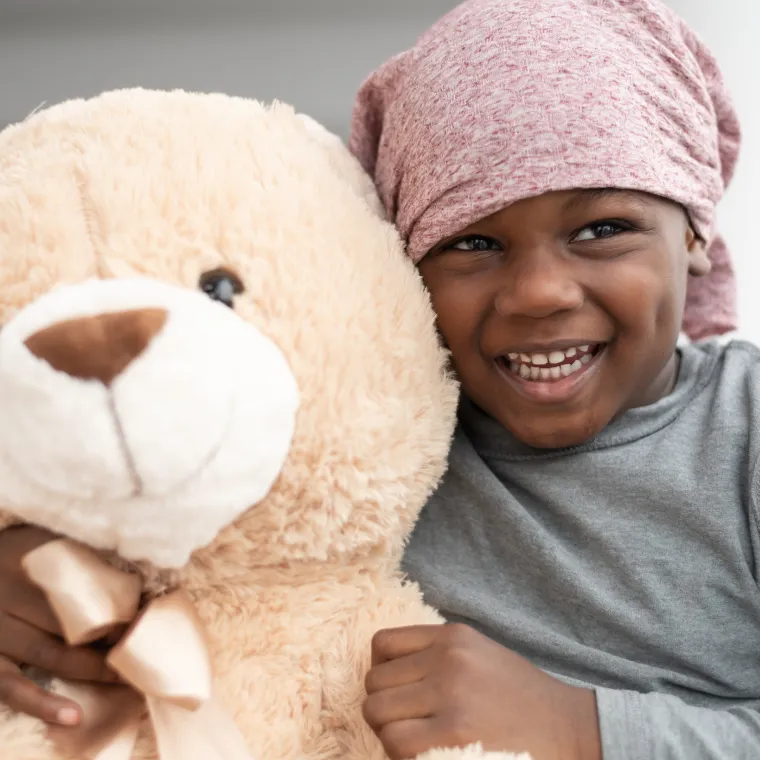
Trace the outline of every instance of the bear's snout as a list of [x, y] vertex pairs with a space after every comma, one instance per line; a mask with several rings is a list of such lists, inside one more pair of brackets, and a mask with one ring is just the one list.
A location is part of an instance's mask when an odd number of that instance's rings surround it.
[[160, 332], [167, 320], [168, 312], [161, 308], [145, 308], [65, 320], [35, 332], [25, 340], [25, 345], [36, 357], [45, 361], [54, 369], [75, 378], [85, 380], [97, 380], [108, 386], [138, 357], [143, 353], [155, 335]]

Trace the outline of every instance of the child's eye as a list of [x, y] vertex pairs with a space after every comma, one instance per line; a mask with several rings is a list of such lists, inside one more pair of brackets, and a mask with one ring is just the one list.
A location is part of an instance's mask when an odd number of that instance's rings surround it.
[[610, 221], [601, 221], [587, 226], [576, 233], [572, 238], [572, 242], [581, 242], [609, 238], [630, 230], [630, 227], [618, 222]]
[[487, 252], [500, 250], [500, 245], [496, 240], [483, 236], [473, 235], [458, 240], [446, 246], [449, 250], [472, 252]]

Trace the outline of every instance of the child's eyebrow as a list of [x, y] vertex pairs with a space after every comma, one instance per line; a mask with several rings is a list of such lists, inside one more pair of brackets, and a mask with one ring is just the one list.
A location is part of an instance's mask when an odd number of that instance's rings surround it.
[[635, 203], [640, 207], [646, 205], [646, 196], [637, 192], [614, 188], [593, 188], [579, 190], [570, 198], [564, 203], [564, 211], [571, 211], [594, 202], [617, 198], [627, 200]]

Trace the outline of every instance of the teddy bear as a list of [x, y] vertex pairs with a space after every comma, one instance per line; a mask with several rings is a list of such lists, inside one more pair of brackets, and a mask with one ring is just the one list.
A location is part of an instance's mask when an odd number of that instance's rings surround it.
[[[133, 676], [136, 656], [122, 647], [122, 683], [98, 704], [120, 715], [126, 691], [140, 706], [136, 732], [126, 745], [95, 745], [0, 708], [2, 760], [236, 760], [384, 759], [384, 749], [361, 715], [372, 636], [382, 628], [442, 622], [398, 569], [401, 553], [416, 517], [444, 472], [459, 393], [438, 338], [429, 299], [392, 226], [384, 220], [372, 184], [336, 136], [289, 106], [220, 95], [128, 89], [49, 107], [0, 133], [0, 524], [27, 522], [46, 527], [63, 538], [41, 548], [65, 553], [31, 557], [27, 569], [59, 609], [70, 608], [72, 631], [87, 602], [103, 602], [92, 577], [114, 582], [128, 603], [113, 619], [130, 623], [147, 656], [179, 671], [178, 723], [161, 727], [156, 706], [172, 700]], [[204, 649], [218, 713], [209, 719], [191, 682]], [[204, 719], [241, 737], [242, 744], [190, 746]], [[509, 758], [475, 747], [431, 751], [430, 758]], [[180, 743], [160, 745], [159, 729]], [[170, 606], [179, 592], [188, 607]], [[90, 642], [106, 628], [77, 639]], [[72, 685], [52, 681], [63, 694]]]

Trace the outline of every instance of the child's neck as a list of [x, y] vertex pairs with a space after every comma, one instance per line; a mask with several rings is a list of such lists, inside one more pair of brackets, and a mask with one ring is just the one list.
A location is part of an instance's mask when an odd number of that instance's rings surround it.
[[631, 405], [623, 409], [616, 415], [615, 420], [630, 410], [651, 405], [671, 394], [675, 388], [678, 380], [681, 358], [680, 351], [676, 349], [663, 368], [653, 381], [648, 388], [643, 391], [640, 397], [635, 399]]

